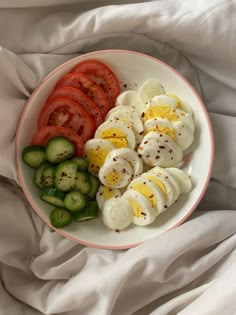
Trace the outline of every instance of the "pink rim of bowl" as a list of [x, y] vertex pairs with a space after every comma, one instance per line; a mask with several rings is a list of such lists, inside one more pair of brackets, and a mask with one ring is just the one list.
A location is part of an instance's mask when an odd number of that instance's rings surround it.
[[75, 60], [79, 60], [78, 61], [86, 56], [96, 56], [97, 53], [113, 53], [113, 52], [134, 54], [142, 56], [163, 65], [180, 78], [192, 91], [195, 95], [205, 115], [207, 122], [210, 138], [210, 162], [205, 182], [199, 195], [195, 202], [186, 214], [177, 222], [164, 231], [167, 232], [177, 227], [183, 223], [193, 212], [196, 208], [204, 195], [209, 183], [211, 176], [213, 166], [214, 158], [214, 139], [212, 127], [209, 117], [208, 113], [204, 105], [202, 100], [192, 85], [177, 71], [169, 65], [162, 61], [156, 58], [139, 52], [127, 50], [117, 49], [111, 49], [107, 50], [103, 50], [87, 53], [74, 58], [67, 61], [56, 68], [49, 73], [38, 85], [34, 90], [25, 104], [20, 116], [16, 131], [15, 152], [15, 158], [16, 162], [17, 172], [18, 179], [20, 183], [24, 193], [27, 199], [33, 208], [45, 223], [65, 237], [75, 242], [86, 246], [103, 249], [110, 249], [117, 250], [126, 249], [130, 248], [135, 247], [147, 241], [142, 241], [137, 243], [133, 243], [128, 245], [122, 245], [120, 246], [116, 245], [112, 246], [108, 245], [102, 245], [90, 243], [91, 242], [82, 241], [70, 235], [61, 229], [54, 228], [48, 219], [40, 210], [31, 198], [24, 183], [20, 169], [17, 157], [18, 147], [18, 139], [20, 131], [21, 121], [27, 108], [30, 103], [31, 99], [34, 95], [41, 87], [47, 79], [54, 75], [58, 70], [69, 64], [74, 62]]

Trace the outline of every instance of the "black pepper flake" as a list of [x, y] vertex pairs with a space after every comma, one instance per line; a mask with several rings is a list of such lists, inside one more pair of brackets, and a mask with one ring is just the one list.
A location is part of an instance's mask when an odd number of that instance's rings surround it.
[[165, 149], [165, 146], [159, 146], [160, 149]]
[[145, 144], [147, 144], [148, 143], [147, 139], [144, 143]]
[[146, 113], [142, 112], [141, 117], [144, 118], [145, 114]]
[[117, 161], [117, 159], [115, 158], [113, 158], [113, 161]]
[[140, 136], [144, 134], [144, 131], [141, 131], [139, 134]]
[[137, 155], [139, 156], [137, 157], [142, 158], [142, 155], [140, 154]]
[[164, 205], [164, 208], [168, 208], [167, 205]]
[[170, 148], [169, 153], [172, 153], [174, 151], [171, 149]]
[[146, 216], [146, 213], [144, 212], [139, 213], [142, 214], [144, 216]]
[[127, 84], [124, 84], [123, 87], [126, 88], [127, 88]]
[[151, 156], [149, 154], [145, 156], [148, 158]]
[[155, 159], [159, 159], [160, 157], [158, 154], [155, 158]]

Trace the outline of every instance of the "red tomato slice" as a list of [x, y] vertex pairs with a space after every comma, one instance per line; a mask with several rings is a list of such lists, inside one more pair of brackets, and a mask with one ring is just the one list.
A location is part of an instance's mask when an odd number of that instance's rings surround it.
[[83, 107], [93, 118], [95, 120], [96, 126], [97, 127], [103, 122], [103, 118], [102, 113], [99, 107], [82, 91], [76, 88], [67, 86], [63, 86], [58, 88], [57, 88], [53, 91], [49, 97], [49, 100], [60, 97], [65, 97], [69, 98], [73, 100]]
[[93, 137], [95, 130], [95, 123], [91, 115], [84, 110], [78, 103], [68, 98], [62, 97], [60, 98], [55, 98], [46, 102], [44, 106], [39, 115], [38, 124], [38, 129], [46, 125], [66, 127], [71, 129], [81, 136], [84, 142]]
[[96, 60], [87, 60], [80, 63], [73, 68], [71, 72], [81, 72], [87, 75], [88, 75], [98, 83], [104, 90], [110, 104], [112, 104], [112, 108], [115, 104], [115, 102], [117, 97], [120, 93], [121, 92], [119, 80], [113, 72], [108, 66], [101, 62]]
[[52, 138], [56, 136], [61, 136], [66, 138], [70, 141], [75, 145], [75, 155], [78, 156], [83, 156], [84, 147], [84, 143], [82, 139], [77, 133], [70, 129], [65, 127], [51, 126], [43, 126], [42, 128], [38, 129], [38, 130], [33, 136], [31, 142], [32, 145], [39, 145], [46, 146], [47, 142]]
[[58, 82], [55, 88], [57, 89], [58, 88], [64, 86], [68, 86], [80, 89], [81, 90], [89, 97], [94, 101], [97, 106], [101, 109], [103, 117], [104, 117], [111, 107], [109, 102], [104, 91], [103, 90], [95, 81], [85, 74], [77, 72], [78, 73], [70, 73], [63, 76]]

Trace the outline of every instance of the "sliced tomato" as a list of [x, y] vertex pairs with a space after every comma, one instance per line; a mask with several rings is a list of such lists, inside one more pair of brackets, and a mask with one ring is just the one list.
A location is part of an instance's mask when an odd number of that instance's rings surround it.
[[71, 99], [78, 103], [79, 105], [83, 107], [83, 109], [91, 115], [95, 121], [96, 127], [97, 127], [103, 122], [103, 118], [102, 113], [100, 109], [83, 91], [73, 87], [66, 86], [62, 86], [62, 87], [57, 88], [53, 91], [49, 97], [49, 100], [60, 97], [66, 97]]
[[80, 136], [77, 133], [70, 129], [65, 127], [51, 126], [43, 126], [42, 128], [38, 129], [38, 130], [33, 136], [31, 142], [32, 145], [39, 145], [46, 146], [47, 142], [52, 138], [56, 136], [61, 136], [66, 138], [70, 141], [75, 145], [75, 155], [78, 156], [83, 156], [84, 146], [84, 142]]
[[87, 112], [76, 102], [71, 99], [64, 97], [59, 97], [47, 101], [44, 106], [40, 113], [38, 121], [38, 129], [45, 125], [66, 127], [71, 129], [76, 132], [80, 136], [81, 136], [84, 142], [93, 137], [95, 130], [95, 123], [91, 115]]
[[89, 97], [91, 98], [100, 109], [102, 112], [103, 118], [112, 106], [110, 104], [103, 89], [92, 79], [87, 75], [79, 72], [75, 72], [77, 73], [70, 73], [65, 75], [60, 79], [56, 85], [55, 89], [56, 89], [63, 86], [68, 86], [80, 89], [81, 90]]
[[121, 92], [119, 80], [118, 79], [111, 69], [105, 64], [99, 61], [95, 60], [87, 60], [82, 62], [81, 62], [73, 68], [71, 72], [81, 72], [87, 75], [88, 75], [96, 81], [104, 90], [109, 102], [114, 106], [115, 104], [116, 99], [120, 93]]

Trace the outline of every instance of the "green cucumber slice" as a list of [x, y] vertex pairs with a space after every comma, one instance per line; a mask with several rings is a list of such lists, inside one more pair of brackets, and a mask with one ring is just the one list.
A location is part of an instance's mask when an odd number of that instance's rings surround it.
[[97, 192], [100, 185], [100, 181], [99, 180], [96, 176], [90, 174], [88, 175], [91, 186], [91, 188], [88, 194], [87, 195], [88, 198], [91, 199], [95, 199], [96, 195]]
[[29, 166], [33, 168], [38, 168], [40, 164], [42, 164], [46, 159], [45, 148], [39, 145], [30, 145], [32, 146], [27, 146], [22, 152], [22, 158], [25, 163]]
[[51, 187], [53, 186], [54, 176], [54, 171], [55, 169], [53, 165], [49, 164], [44, 167], [42, 171], [42, 175], [41, 180], [43, 187]]
[[52, 163], [59, 163], [69, 159], [74, 155], [75, 149], [75, 148], [74, 144], [67, 139], [63, 137], [59, 136], [57, 136], [50, 139], [47, 144], [46, 147], [45, 151], [47, 160]]
[[81, 192], [77, 191], [72, 191], [68, 193], [67, 193], [64, 200], [64, 204], [67, 209], [73, 212], [75, 211], [79, 211], [83, 209], [84, 208], [86, 204], [86, 200], [84, 196]]
[[35, 170], [34, 177], [33, 181], [35, 185], [39, 188], [40, 188], [40, 189], [45, 187], [45, 183], [47, 183], [47, 179], [45, 182], [45, 177], [43, 176], [43, 172], [46, 168], [50, 166], [50, 164], [46, 161], [44, 162]]
[[64, 193], [60, 191], [55, 188], [45, 188], [42, 193], [40, 197], [42, 200], [52, 205], [59, 207], [64, 207], [64, 201], [65, 195]]
[[78, 170], [79, 171], [87, 171], [88, 169], [88, 162], [85, 158], [79, 157], [74, 157], [70, 160], [73, 162], [77, 164]]
[[63, 162], [62, 162], [56, 166], [54, 174], [54, 184], [57, 189], [63, 192], [67, 192], [73, 189], [77, 171], [77, 165], [74, 163], [70, 161], [65, 161]]
[[89, 179], [89, 175], [84, 172], [78, 172], [77, 171], [73, 189], [79, 191], [83, 194], [86, 194], [90, 192], [91, 188], [91, 183]]
[[78, 222], [81, 221], [97, 218], [98, 216], [98, 209], [93, 207], [87, 207], [85, 208], [81, 211], [77, 212], [73, 215], [73, 219]]
[[52, 225], [53, 226], [57, 228], [62, 228], [70, 224], [72, 220], [72, 215], [69, 211], [64, 208], [59, 207], [55, 207], [57, 208], [53, 209], [50, 215], [50, 221]]

